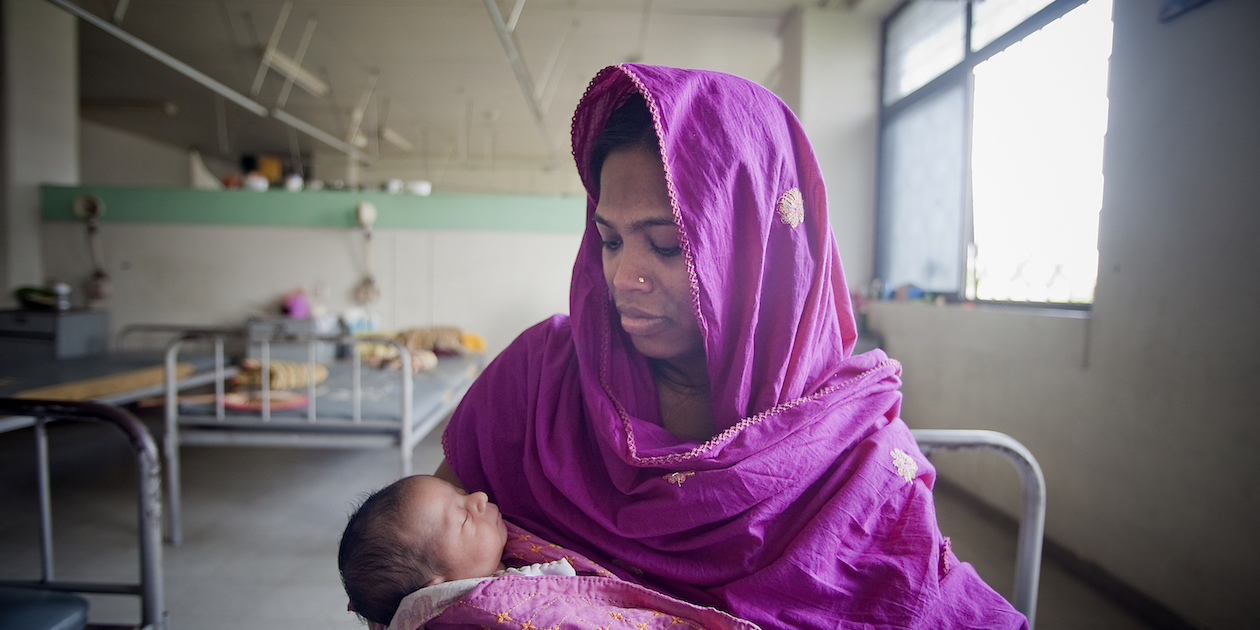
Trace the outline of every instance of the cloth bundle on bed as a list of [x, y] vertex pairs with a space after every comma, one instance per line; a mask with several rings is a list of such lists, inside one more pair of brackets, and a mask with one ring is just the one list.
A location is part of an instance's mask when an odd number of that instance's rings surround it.
[[[437, 365], [437, 357], [485, 351], [486, 340], [479, 334], [449, 326], [429, 326], [425, 327], [407, 329], [392, 335], [399, 342], [403, 344], [411, 355], [413, 373], [431, 369]], [[401, 365], [396, 347], [388, 344], [366, 342], [358, 344], [364, 361], [375, 367], [387, 367], [398, 370]], [[380, 333], [374, 332], [365, 334], [378, 337]]]
[[[273, 359], [268, 362], [269, 388], [274, 390], [295, 389], [307, 386], [313, 376], [316, 385], [322, 383], [328, 378], [329, 372], [327, 365], [315, 363], [313, 371], [307, 363], [302, 362]], [[239, 373], [230, 380], [233, 387], [245, 389], [260, 388], [262, 383], [262, 365], [259, 359], [248, 358], [241, 361]]]
[[511, 569], [501, 577], [477, 578], [444, 583], [422, 589], [403, 599], [388, 630], [475, 630], [484, 628], [508, 630], [624, 629], [629, 630], [757, 630], [757, 626], [712, 608], [696, 606], [621, 579], [581, 555], [541, 539], [507, 522], [508, 540], [503, 559], [507, 566], [526, 567], [533, 564], [567, 562], [577, 575], [537, 575], [537, 570], [514, 574]]

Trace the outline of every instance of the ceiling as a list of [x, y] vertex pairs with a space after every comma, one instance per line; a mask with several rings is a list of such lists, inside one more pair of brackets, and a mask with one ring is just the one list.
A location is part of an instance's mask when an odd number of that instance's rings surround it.
[[[491, 160], [548, 169], [568, 160], [568, 127], [573, 108], [592, 76], [605, 65], [630, 61], [727, 71], [765, 84], [773, 81], [782, 54], [778, 32], [784, 16], [803, 0], [496, 0], [503, 33], [519, 5], [519, 16], [509, 38], [538, 97], [531, 106], [485, 0], [226, 0], [70, 0], [82, 8], [267, 108], [279, 108], [333, 137], [333, 144], [350, 138], [357, 107], [362, 113], [358, 151], [369, 161], [402, 160], [464, 162]], [[243, 154], [272, 153], [287, 161], [299, 153], [308, 163], [311, 152], [343, 152], [270, 116], [258, 116], [95, 26], [80, 22], [80, 92], [83, 118], [234, 162]], [[294, 60], [329, 88], [319, 96], [295, 84], [286, 90], [287, 76], [269, 67], [259, 83], [261, 59], [275, 36], [275, 51]], [[851, 0], [821, 1], [830, 10], [850, 10]]]

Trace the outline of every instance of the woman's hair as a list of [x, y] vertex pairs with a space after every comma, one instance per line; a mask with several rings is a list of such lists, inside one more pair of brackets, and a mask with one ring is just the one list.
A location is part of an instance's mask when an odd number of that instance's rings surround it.
[[642, 94], [634, 93], [612, 113], [592, 148], [589, 163], [593, 181], [598, 185], [604, 162], [609, 154], [616, 150], [634, 148], [649, 150], [659, 157], [660, 147], [651, 113]]
[[338, 557], [338, 565], [343, 584], [350, 601], [350, 609], [368, 621], [388, 625], [402, 600], [409, 594], [426, 586], [436, 576], [447, 570], [427, 540], [404, 540], [400, 534], [406, 495], [404, 491], [409, 479], [404, 478], [369, 496], [351, 516], [341, 539]]

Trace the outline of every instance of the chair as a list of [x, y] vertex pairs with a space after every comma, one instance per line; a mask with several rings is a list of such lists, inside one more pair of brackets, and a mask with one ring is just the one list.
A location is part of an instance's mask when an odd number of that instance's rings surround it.
[[[141, 623], [136, 627], [142, 630], [165, 630], [168, 624], [163, 602], [161, 543], [161, 507], [160, 462], [155, 442], [146, 427], [130, 413], [116, 407], [95, 403], [0, 398], [0, 415], [35, 417], [34, 429], [38, 476], [42, 578], [38, 580], [20, 581], [0, 580], [0, 629], [21, 628], [25, 630], [82, 628], [86, 620], [86, 601], [69, 593], [131, 594], [141, 597]], [[57, 419], [90, 420], [115, 425], [127, 436], [136, 456], [139, 521], [139, 550], [140, 578], [138, 584], [60, 581], [54, 578], [52, 535], [50, 477], [46, 423]]]
[[936, 450], [987, 450], [1003, 455], [1014, 465], [1021, 479], [1024, 490], [1023, 510], [1021, 514], [1017, 546], [1014, 607], [1027, 617], [1030, 630], [1034, 627], [1039, 580], [1046, 505], [1046, 493], [1045, 480], [1039, 464], [1026, 447], [1007, 434], [986, 430], [952, 430], [912, 429], [912, 433], [924, 454], [929, 455]]

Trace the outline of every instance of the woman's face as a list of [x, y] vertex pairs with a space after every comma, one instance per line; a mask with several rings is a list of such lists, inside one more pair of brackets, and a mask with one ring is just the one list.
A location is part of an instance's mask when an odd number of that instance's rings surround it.
[[594, 219], [603, 243], [602, 263], [607, 286], [619, 315], [622, 327], [630, 336], [636, 349], [649, 358], [667, 360], [679, 367], [704, 358], [703, 340], [693, 311], [687, 267], [681, 250], [678, 229], [674, 222], [661, 159], [648, 150], [633, 148], [616, 150], [607, 156], [601, 173], [599, 198]]

